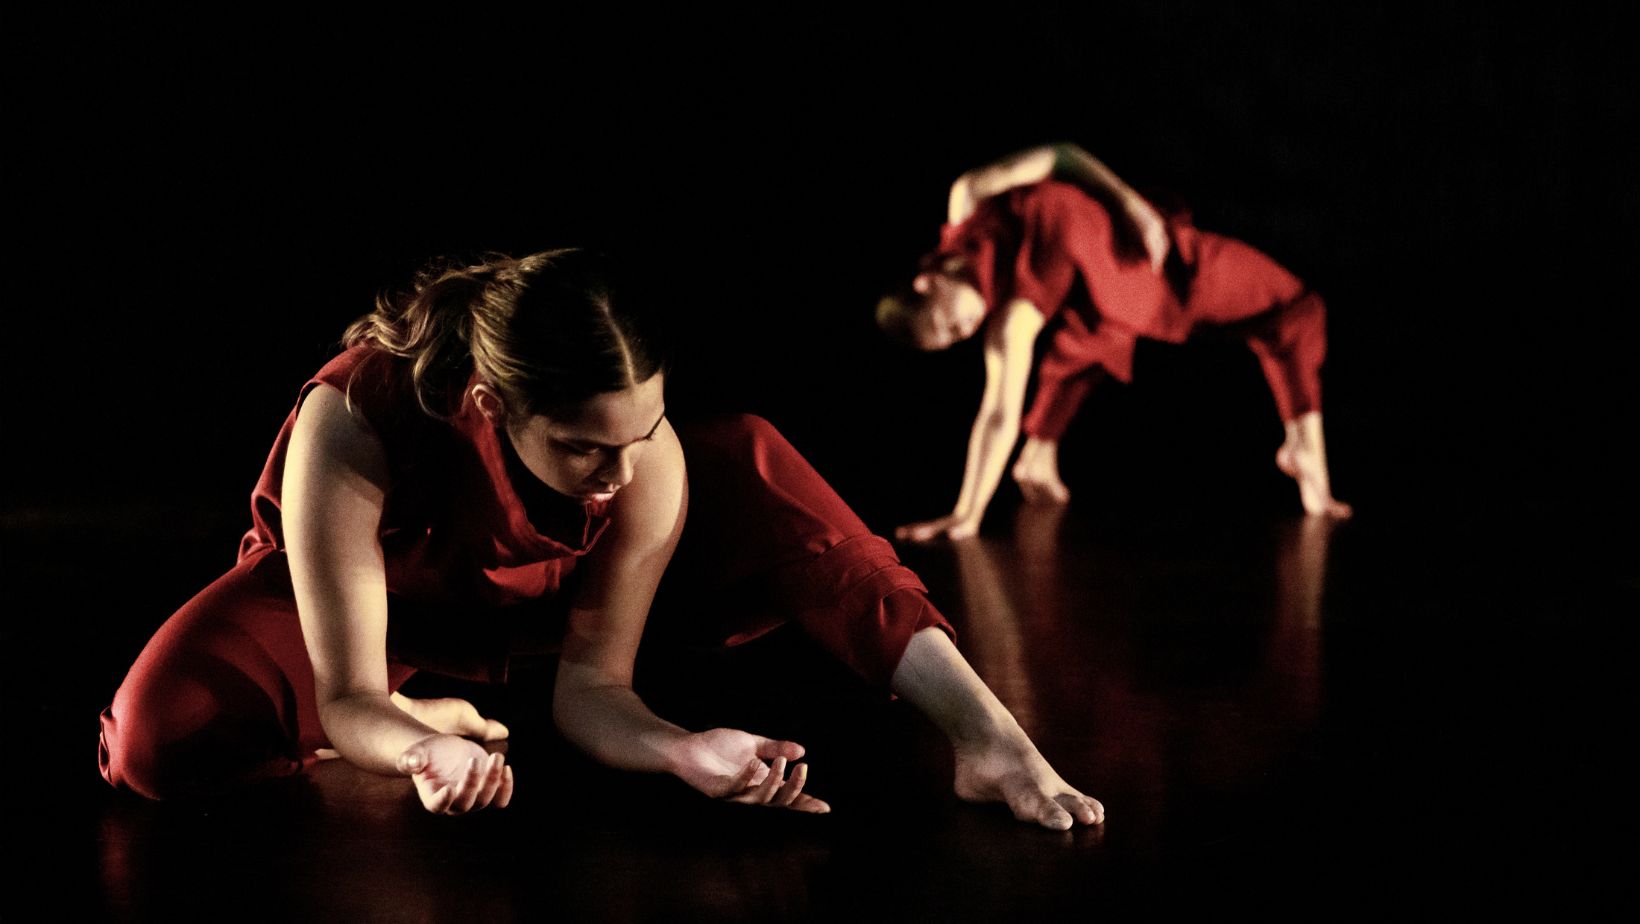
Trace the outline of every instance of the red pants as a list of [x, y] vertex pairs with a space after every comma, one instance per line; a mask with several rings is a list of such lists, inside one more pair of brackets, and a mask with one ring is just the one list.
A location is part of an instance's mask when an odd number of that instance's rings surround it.
[[[649, 635], [676, 640], [738, 645], [790, 621], [870, 682], [885, 687], [913, 633], [925, 627], [952, 628], [927, 600], [925, 587], [857, 517], [770, 424], [755, 417], [736, 417], [680, 429], [689, 469], [691, 502], [686, 530], [656, 599]], [[144, 649], [101, 718], [100, 769], [109, 783], [155, 798], [206, 792], [301, 771], [328, 742], [318, 718], [313, 675], [301, 634], [284, 552], [272, 551], [242, 561], [171, 616]], [[493, 679], [505, 678], [505, 645], [514, 619], [563, 620], [564, 598], [479, 614], [459, 613], [469, 651], [417, 652], [417, 635], [447, 637], [449, 620], [395, 597], [389, 605], [389, 684], [394, 690], [420, 667]]]
[[[1268, 256], [1241, 241], [1198, 230], [1187, 223], [1172, 227], [1176, 253], [1192, 276], [1182, 308], [1194, 327], [1218, 328], [1243, 339], [1258, 358], [1282, 419], [1288, 421], [1321, 408], [1319, 371], [1326, 354], [1325, 307], [1321, 298]], [[1079, 312], [1065, 309], [1063, 324], [1056, 330], [1037, 372], [1037, 393], [1022, 426], [1028, 436], [1058, 441], [1093, 386], [1107, 374], [1129, 381], [1136, 334], [1106, 322], [1091, 329]]]

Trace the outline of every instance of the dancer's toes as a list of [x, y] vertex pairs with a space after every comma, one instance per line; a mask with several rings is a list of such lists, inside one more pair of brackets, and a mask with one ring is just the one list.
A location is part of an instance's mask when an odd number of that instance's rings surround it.
[[1061, 482], [1056, 479], [1041, 484], [1047, 504], [1061, 506], [1068, 505], [1070, 498], [1070, 493], [1067, 487]]
[[1039, 823], [1044, 827], [1050, 830], [1063, 831], [1068, 830], [1074, 826], [1075, 822], [1070, 814], [1061, 809], [1056, 808], [1039, 818]]
[[1086, 825], [1094, 825], [1101, 824], [1104, 819], [1103, 805], [1096, 800], [1073, 792], [1060, 794], [1058, 798], [1059, 805], [1064, 809], [1079, 823]]
[[1035, 473], [1016, 471], [1014, 476], [1026, 501], [1032, 504], [1054, 506], [1063, 506], [1069, 503], [1070, 493], [1067, 487], [1057, 478], [1047, 478]]
[[1067, 505], [1071, 494], [1060, 477], [1057, 461], [1057, 445], [1052, 443], [1032, 438], [1027, 440], [1012, 470], [1012, 474], [1027, 502], [1035, 504], [1056, 505]]
[[1324, 458], [1318, 452], [1295, 449], [1285, 443], [1277, 452], [1276, 459], [1278, 467], [1297, 482], [1303, 507], [1307, 514], [1314, 516], [1323, 516], [1339, 519], [1347, 519], [1354, 513], [1350, 506], [1335, 499], [1331, 492], [1330, 481]]
[[1070, 813], [1044, 791], [1031, 787], [1022, 787], [1020, 791], [1010, 793], [1007, 801], [1016, 818], [1021, 821], [1038, 824], [1052, 830], [1068, 830], [1076, 821]]
[[1348, 519], [1353, 516], [1353, 509], [1351, 505], [1329, 497], [1321, 515], [1340, 520]]
[[1327, 517], [1341, 520], [1350, 518], [1353, 514], [1353, 509], [1349, 504], [1339, 501], [1333, 497], [1326, 483], [1325, 478], [1301, 477], [1299, 483], [1302, 505], [1308, 515]]
[[969, 751], [958, 747], [955, 786], [957, 795], [969, 802], [1003, 802], [1018, 820], [1055, 830], [1066, 830], [1077, 824], [1092, 825], [1103, 822], [1103, 807], [1097, 801], [1084, 796], [1068, 785], [1046, 762], [1027, 739]]

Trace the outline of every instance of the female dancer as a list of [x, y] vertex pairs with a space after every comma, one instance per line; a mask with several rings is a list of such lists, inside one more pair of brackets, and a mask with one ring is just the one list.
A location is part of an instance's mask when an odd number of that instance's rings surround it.
[[692, 732], [656, 716], [631, 689], [634, 660], [658, 586], [711, 617], [704, 630], [733, 645], [792, 620], [856, 671], [916, 704], [950, 737], [957, 756], [956, 792], [969, 801], [1004, 801], [1021, 820], [1060, 829], [1103, 821], [1103, 806], [1066, 785], [962, 658], [920, 583], [766, 422], [742, 417], [675, 434], [665, 414], [663, 353], [646, 315], [628, 306], [610, 284], [607, 262], [581, 251], [554, 251], [425, 274], [407, 297], [386, 300], [347, 331], [347, 348], [308, 382], [276, 442], [253, 498], [254, 524], [241, 545], [238, 565], [175, 613], [147, 645], [102, 717], [101, 767], [107, 781], [156, 799], [209, 791], [302, 770], [325, 748], [368, 770], [410, 777], [427, 811], [455, 814], [509, 803], [514, 787], [513, 769], [474, 741], [504, 738], [508, 731], [461, 700], [414, 701], [395, 692], [418, 664], [467, 665], [466, 674], [504, 675], [504, 649], [474, 643], [505, 638], [512, 620], [563, 618], [562, 656], [553, 697], [553, 718], [567, 738], [610, 767], [672, 773], [709, 797], [820, 813], [830, 808], [807, 792], [802, 746], [726, 727]]
[[[924, 261], [909, 290], [886, 297], [878, 305], [878, 322], [885, 330], [926, 350], [943, 349], [985, 328], [986, 386], [969, 444], [963, 483], [955, 509], [949, 516], [900, 528], [898, 537], [914, 541], [974, 535], [1022, 429], [1027, 438], [1012, 472], [1028, 501], [1063, 504], [1070, 499], [1057, 465], [1058, 441], [1090, 389], [1104, 374], [1129, 382], [1136, 338], [1181, 342], [1195, 330], [1217, 326], [1242, 337], [1259, 359], [1287, 430], [1276, 464], [1297, 481], [1306, 513], [1344, 518], [1352, 509], [1332, 497], [1323, 437], [1318, 372], [1325, 354], [1324, 303], [1297, 278], [1250, 245], [1195, 229], [1186, 213], [1164, 216], [1095, 158], [1072, 144], [1033, 149], [963, 175], [952, 186], [940, 249]], [[1037, 392], [1028, 415], [1023, 408], [1037, 337], [1056, 315], [1060, 318], [1036, 374]]]

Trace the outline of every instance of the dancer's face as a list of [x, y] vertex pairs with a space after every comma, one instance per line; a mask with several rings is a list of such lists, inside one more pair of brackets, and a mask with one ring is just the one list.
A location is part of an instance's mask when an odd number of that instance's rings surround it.
[[[573, 415], [554, 419], [541, 415], [507, 419], [504, 429], [519, 459], [534, 476], [554, 491], [584, 501], [607, 501], [632, 480], [637, 461], [659, 430], [664, 418], [664, 374], [657, 374], [642, 383], [620, 391], [602, 393], [589, 400]], [[484, 398], [475, 393], [488, 387], [478, 385], [473, 396], [487, 416], [486, 404], [499, 402], [492, 391]]]
[[976, 288], [944, 273], [922, 273], [916, 279], [912, 286], [923, 298], [923, 303], [911, 320], [912, 335], [918, 347], [924, 350], [942, 350], [975, 334], [984, 321], [985, 303]]

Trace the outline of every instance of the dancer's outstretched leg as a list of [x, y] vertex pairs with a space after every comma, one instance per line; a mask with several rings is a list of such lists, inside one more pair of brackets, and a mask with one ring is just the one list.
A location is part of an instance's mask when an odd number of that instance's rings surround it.
[[891, 679], [893, 691], [923, 711], [949, 737], [956, 757], [955, 794], [969, 802], [1004, 802], [1018, 819], [1060, 831], [1078, 824], [1102, 824], [1105, 817], [1103, 804], [1071, 787], [1049, 765], [1014, 718], [978, 676], [945, 633], [937, 629], [924, 629], [914, 634]]

